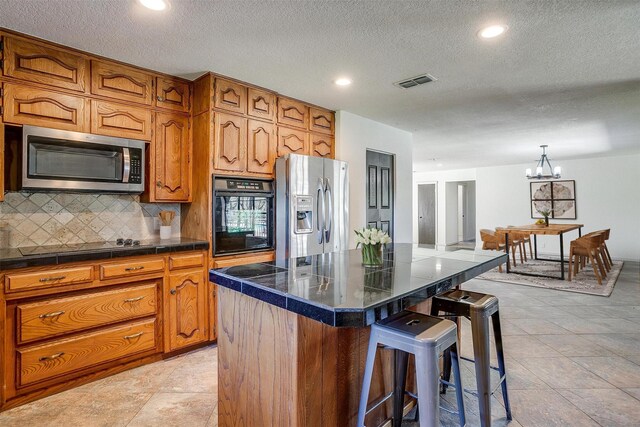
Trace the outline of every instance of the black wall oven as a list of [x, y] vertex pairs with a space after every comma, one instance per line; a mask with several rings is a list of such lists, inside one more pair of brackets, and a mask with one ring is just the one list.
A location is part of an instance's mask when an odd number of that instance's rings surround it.
[[214, 255], [221, 255], [262, 250], [274, 249], [274, 189], [272, 180], [237, 178], [213, 176], [213, 234], [212, 239]]

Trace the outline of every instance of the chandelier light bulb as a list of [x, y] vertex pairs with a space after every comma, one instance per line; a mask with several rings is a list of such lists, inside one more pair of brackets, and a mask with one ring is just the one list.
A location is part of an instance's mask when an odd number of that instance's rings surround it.
[[542, 172], [543, 168], [540, 166], [539, 166], [537, 167], [536, 168], [536, 175], [540, 176], [541, 174], [542, 176]]
[[531, 168], [527, 168], [526, 171], [526, 176], [527, 178], [531, 177], [532, 173], [532, 169]]

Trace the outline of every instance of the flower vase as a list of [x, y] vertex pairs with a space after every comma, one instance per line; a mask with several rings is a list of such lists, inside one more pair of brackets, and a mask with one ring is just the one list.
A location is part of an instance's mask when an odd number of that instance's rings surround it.
[[373, 245], [369, 244], [370, 245], [362, 245], [362, 265], [366, 267], [375, 267], [383, 265], [382, 248], [382, 244], [377, 244]]
[[547, 216], [544, 217], [545, 225], [547, 228], [549, 225], [549, 217]]

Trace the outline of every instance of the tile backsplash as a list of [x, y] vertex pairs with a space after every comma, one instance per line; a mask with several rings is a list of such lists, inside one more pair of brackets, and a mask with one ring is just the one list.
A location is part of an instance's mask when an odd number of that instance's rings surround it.
[[163, 210], [172, 210], [177, 213], [172, 225], [172, 236], [180, 236], [180, 204], [163, 204], [141, 203], [138, 195], [117, 195], [109, 194], [9, 192], [5, 194], [5, 201], [0, 203], [0, 247], [18, 247], [65, 244], [106, 241], [114, 240], [119, 237], [143, 240], [159, 236], [158, 211]]

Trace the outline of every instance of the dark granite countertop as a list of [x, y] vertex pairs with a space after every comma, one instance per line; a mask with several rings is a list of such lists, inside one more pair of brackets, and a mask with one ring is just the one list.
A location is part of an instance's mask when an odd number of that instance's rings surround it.
[[175, 252], [208, 249], [209, 245], [207, 241], [196, 240], [188, 238], [175, 238], [163, 240], [158, 239], [142, 240], [139, 246], [118, 246], [113, 242], [100, 242], [64, 245], [0, 249], [0, 270], [39, 266], [63, 264], [73, 262], [97, 260], [143, 255], [161, 254], [169, 252]]
[[343, 327], [362, 327], [423, 301], [496, 267], [505, 262], [507, 255], [502, 252], [465, 250], [447, 251], [407, 244], [394, 244], [384, 250], [384, 265], [374, 268], [362, 266], [360, 249], [278, 261], [223, 268], [210, 271], [210, 280], [214, 283], [332, 326]]

